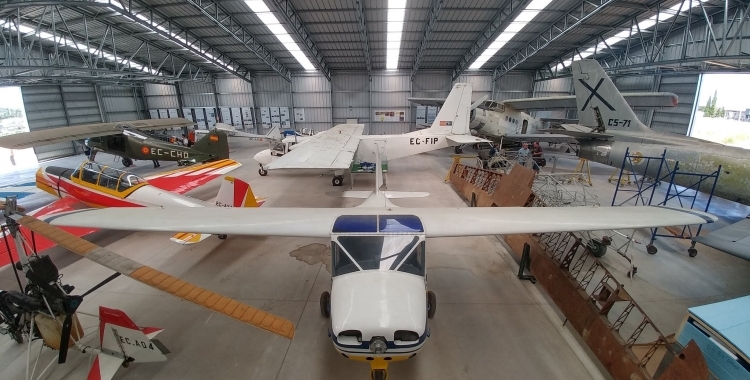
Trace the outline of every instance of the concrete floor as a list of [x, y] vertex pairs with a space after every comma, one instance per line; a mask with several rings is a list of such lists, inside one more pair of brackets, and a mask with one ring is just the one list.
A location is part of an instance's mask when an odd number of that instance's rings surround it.
[[[321, 292], [330, 288], [328, 241], [324, 239], [230, 237], [223, 241], [213, 238], [187, 248], [170, 242], [166, 233], [134, 233], [103, 231], [90, 236], [91, 240], [116, 252], [212, 290], [284, 316], [297, 324], [296, 338], [291, 342], [171, 297], [126, 278], [118, 278], [87, 298], [82, 307], [83, 312], [96, 313], [99, 305], [120, 308], [129, 314], [138, 325], [165, 327], [159, 338], [172, 352], [167, 363], [135, 364], [118, 372], [116, 379], [182, 379], [215, 378], [289, 379], [368, 379], [368, 365], [346, 360], [336, 353], [326, 333], [327, 320], [319, 315], [318, 299]], [[432, 334], [417, 358], [390, 365], [390, 379], [482, 379], [491, 378], [526, 379], [579, 379], [602, 378], [586, 355], [534, 285], [515, 279], [516, 264], [496, 237], [428, 239], [428, 276], [430, 289], [436, 292], [438, 300], [437, 315], [430, 323]], [[258, 143], [232, 141], [232, 157], [246, 164], [231, 174], [250, 182], [256, 194], [270, 198], [263, 207], [343, 207], [358, 204], [358, 200], [327, 196], [349, 188], [332, 188], [329, 176], [271, 174], [260, 179], [252, 156], [266, 145]], [[393, 161], [388, 174], [388, 187], [393, 190], [429, 191], [429, 198], [399, 200], [398, 205], [425, 207], [466, 205], [443, 179], [451, 163], [448, 150]], [[64, 275], [64, 281], [83, 292], [111, 274], [109, 270], [57, 248], [48, 251]], [[0, 335], [0, 379], [23, 378], [26, 352], [7, 337]], [[65, 365], [52, 365], [48, 379], [84, 378], [89, 368], [87, 356], [72, 351]], [[215, 197], [219, 184], [217, 180], [188, 194], [205, 200]], [[16, 288], [10, 267], [0, 268], [0, 289]], [[373, 184], [373, 177], [359, 175], [356, 189], [369, 189]], [[95, 318], [83, 317], [83, 326], [97, 326]], [[147, 164], [132, 171], [144, 175], [152, 169]], [[56, 353], [43, 350], [44, 366]], [[65, 159], [71, 167], [83, 157]], [[162, 170], [170, 170], [174, 164], [164, 164]], [[36, 342], [31, 358], [40, 350]]]

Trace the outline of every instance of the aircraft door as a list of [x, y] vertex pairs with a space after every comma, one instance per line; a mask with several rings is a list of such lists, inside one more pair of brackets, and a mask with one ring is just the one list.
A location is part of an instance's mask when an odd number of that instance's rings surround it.
[[106, 139], [107, 139], [107, 147], [112, 150], [119, 151], [121, 152], [124, 151], [125, 139], [126, 138], [122, 135], [116, 135], [112, 136], [108, 136]]
[[527, 134], [528, 124], [528, 120], [526, 119], [524, 119], [522, 123], [522, 129], [521, 134]]

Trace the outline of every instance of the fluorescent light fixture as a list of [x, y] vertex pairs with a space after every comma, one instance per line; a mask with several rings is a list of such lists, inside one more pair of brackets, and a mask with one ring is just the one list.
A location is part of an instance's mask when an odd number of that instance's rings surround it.
[[[626, 40], [629, 36], [637, 36], [639, 30], [643, 31], [656, 25], [657, 15], [651, 17], [638, 23], [637, 27], [633, 26], [630, 30], [626, 30], [618, 33], [610, 38], [605, 39], [606, 44], [602, 42], [585, 50], [580, 52], [580, 56], [576, 55], [558, 64], [555, 68], [560, 70], [568, 66], [575, 61], [593, 56], [595, 52], [597, 53], [607, 49], [607, 45], [611, 46], [616, 43]], [[690, 4], [690, 0], [685, 0], [681, 3], [678, 3], [658, 14], [658, 19], [660, 23], [668, 21], [677, 16], [679, 10], [682, 9], [679, 13], [687, 12], [691, 9]], [[704, 3], [709, 0], [696, 0], [692, 7], [700, 6], [700, 3]]]
[[387, 43], [386, 70], [397, 70], [399, 58], [401, 41], [405, 15], [406, 5], [407, 0], [388, 0], [387, 27]]
[[474, 70], [479, 69], [492, 57], [508, 42], [530, 22], [544, 9], [553, 1], [551, 0], [534, 0], [522, 11], [516, 17], [503, 31], [470, 66], [469, 69]]
[[311, 71], [315, 70], [315, 68], [308, 58], [302, 51], [300, 47], [287, 32], [285, 28], [270, 10], [263, 0], [245, 0], [245, 2], [264, 24], [276, 37], [285, 47], [305, 70]]

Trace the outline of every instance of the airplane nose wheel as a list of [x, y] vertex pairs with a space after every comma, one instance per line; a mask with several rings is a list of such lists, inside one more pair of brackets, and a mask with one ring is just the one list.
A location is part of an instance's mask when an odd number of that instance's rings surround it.
[[436, 296], [434, 292], [428, 290], [427, 295], [427, 296], [428, 318], [432, 319], [434, 317], [436, 310]]
[[374, 380], [386, 380], [387, 378], [387, 371], [382, 369], [375, 369], [371, 371], [371, 379]]
[[343, 185], [344, 177], [342, 176], [334, 176], [332, 180], [333, 187], [334, 186], [341, 186]]
[[320, 311], [322, 316], [326, 318], [330, 318], [330, 294], [327, 290], [321, 294], [320, 299]]

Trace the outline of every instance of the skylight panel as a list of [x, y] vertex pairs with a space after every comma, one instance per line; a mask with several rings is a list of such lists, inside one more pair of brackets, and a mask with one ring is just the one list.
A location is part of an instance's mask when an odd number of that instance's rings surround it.
[[508, 42], [540, 13], [544, 9], [550, 4], [552, 0], [534, 0], [522, 11], [516, 17], [485, 51], [470, 65], [469, 69], [475, 70], [479, 69]]
[[293, 40], [284, 27], [270, 10], [263, 0], [245, 0], [245, 2], [256, 15], [279, 41], [291, 54], [304, 69], [310, 71], [315, 70], [314, 66], [303, 52], [299, 45]]
[[386, 69], [389, 70], [394, 70], [398, 69], [398, 64], [400, 52], [400, 46], [402, 38], [402, 33], [404, 22], [406, 7], [406, 0], [388, 0], [387, 28]]

